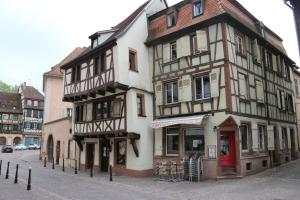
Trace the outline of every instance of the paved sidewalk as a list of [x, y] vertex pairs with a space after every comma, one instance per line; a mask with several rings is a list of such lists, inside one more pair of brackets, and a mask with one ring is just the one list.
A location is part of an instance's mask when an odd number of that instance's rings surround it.
[[[233, 200], [237, 199], [262, 200], [300, 200], [300, 160], [294, 161], [276, 168], [268, 170], [260, 174], [236, 180], [223, 180], [217, 181], [211, 180], [199, 183], [181, 182], [174, 183], [158, 181], [154, 178], [136, 178], [121, 176], [114, 176], [111, 183], [107, 174], [95, 174], [93, 178], [89, 177], [89, 172], [80, 172], [77, 176], [72, 169], [67, 169], [63, 173], [61, 167], [56, 166], [55, 170], [51, 169], [52, 165], [48, 162], [46, 169], [38, 159], [38, 153], [33, 151], [24, 151], [11, 154], [0, 154], [0, 159], [3, 159], [2, 172], [0, 179], [0, 200], [4, 199], [25, 200], [46, 200], [50, 199], [55, 200], [74, 200], [97, 199], [115, 199], [130, 200], [134, 199], [141, 200], [147, 199], [156, 200], [169, 200], [178, 199], [185, 200], [200, 199], [217, 200], [226, 199]], [[19, 184], [13, 184], [14, 170], [16, 162], [20, 162], [20, 175]], [[32, 166], [32, 191], [26, 191], [26, 184], [28, 173], [28, 168]], [[12, 163], [12, 167], [10, 171], [11, 176], [9, 180], [4, 179], [4, 175], [6, 168], [6, 164], [9, 159]]]

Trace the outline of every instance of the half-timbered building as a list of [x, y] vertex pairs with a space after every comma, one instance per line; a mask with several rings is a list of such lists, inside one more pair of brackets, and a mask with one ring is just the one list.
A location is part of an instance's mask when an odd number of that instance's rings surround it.
[[282, 39], [254, 16], [235, 0], [185, 0], [173, 6], [163, 10], [149, 17], [148, 37], [146, 43], [149, 47], [149, 56], [150, 68], [153, 72], [152, 78], [155, 97], [154, 106], [154, 120], [151, 126], [155, 129], [154, 162], [167, 161], [175, 161], [179, 164], [182, 159], [196, 154], [203, 157], [204, 173], [204, 178], [214, 178], [228, 176], [243, 176], [255, 173], [277, 164], [289, 161], [298, 151], [298, 142], [295, 138], [296, 124], [295, 108], [293, 98], [293, 86], [291, 76], [291, 67], [294, 63], [287, 55], [282, 43]]
[[74, 102], [74, 112], [72, 133], [80, 148], [80, 164], [82, 170], [93, 169], [96, 171], [107, 172], [110, 164], [114, 173], [124, 174], [136, 176], [143, 176], [152, 174], [153, 162], [153, 137], [152, 130], [149, 125], [153, 118], [153, 96], [151, 79], [152, 73], [149, 67], [148, 56], [148, 50], [144, 43], [148, 35], [147, 28], [147, 16], [148, 16], [167, 7], [163, 0], [152, 0], [146, 2], [136, 10], [127, 18], [119, 24], [111, 29], [97, 32], [89, 37], [91, 41], [91, 46], [75, 59], [62, 66], [65, 71], [64, 84], [64, 101], [70, 102]]
[[16, 145], [22, 143], [23, 139], [23, 112], [21, 100], [21, 96], [17, 93], [12, 93], [0, 92], [0, 146], [8, 144], [11, 145]]
[[[297, 70], [296, 67], [293, 71], [294, 86], [295, 90], [295, 102], [297, 122], [297, 127], [298, 131], [297, 138], [299, 145], [300, 143], [300, 75], [299, 66]], [[298, 157], [300, 157], [299, 154]]]
[[44, 97], [37, 89], [32, 86], [26, 85], [26, 81], [19, 87], [19, 92], [21, 95], [22, 104], [23, 110], [23, 116], [24, 122], [23, 126], [24, 130], [24, 144], [27, 146], [31, 144], [36, 144], [40, 145], [41, 142], [42, 132], [43, 117], [44, 111]]

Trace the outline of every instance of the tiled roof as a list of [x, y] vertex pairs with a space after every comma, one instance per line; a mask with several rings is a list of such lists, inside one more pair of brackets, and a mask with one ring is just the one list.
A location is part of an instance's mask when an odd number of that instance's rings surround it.
[[28, 86], [25, 84], [23, 84], [19, 87], [21, 87], [24, 97], [24, 98], [33, 99], [40, 100], [44, 100], [44, 96], [35, 88], [32, 86]]
[[15, 113], [22, 114], [23, 112], [22, 108], [21, 95], [17, 93], [10, 93], [0, 92], [0, 112], [3, 113]]
[[[192, 14], [191, 9], [192, 4], [187, 2], [184, 4], [181, 2], [171, 7], [164, 10], [157, 14], [150, 16], [149, 31], [147, 42], [149, 42], [168, 35], [173, 33], [204, 22], [207, 20], [214, 18], [223, 14], [227, 14], [260, 36], [259, 28], [258, 30], [257, 23], [260, 21], [257, 19], [238, 2], [235, 0], [208, 0], [203, 2], [205, 2], [203, 15], [201, 17], [193, 18]], [[283, 46], [281, 38], [269, 29], [266, 26], [266, 40], [281, 52], [286, 55], [286, 52]], [[180, 6], [179, 10], [178, 19], [176, 26], [168, 29], [167, 26], [167, 19], [165, 16], [168, 10], [179, 6]]]
[[83, 47], [84, 48], [78, 47], [76, 48], [67, 56], [60, 62], [51, 68], [51, 70], [45, 73], [44, 74], [44, 75], [53, 76], [61, 76], [64, 74], [61, 71], [60, 66], [72, 60], [84, 52], [87, 48]]
[[76, 58], [69, 61], [64, 64], [62, 64], [61, 68], [65, 68], [67, 64], [68, 64], [76, 60], [77, 59], [79, 59], [88, 54], [95, 51], [95, 50], [100, 48], [104, 46], [118, 38], [127, 31], [131, 24], [144, 9], [148, 4], [151, 1], [147, 1], [138, 8], [125, 19], [118, 24], [116, 26], [112, 27], [112, 31], [114, 32], [108, 39], [96, 48], [93, 48], [89, 47], [80, 55]]

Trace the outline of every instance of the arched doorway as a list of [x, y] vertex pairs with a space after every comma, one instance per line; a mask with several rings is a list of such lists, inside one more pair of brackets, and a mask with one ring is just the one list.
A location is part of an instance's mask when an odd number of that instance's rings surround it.
[[17, 145], [21, 143], [21, 138], [19, 137], [15, 137], [13, 141], [13, 145]]
[[48, 161], [51, 162], [53, 161], [53, 151], [54, 147], [53, 136], [51, 135], [49, 135], [47, 142], [47, 149]]
[[0, 137], [0, 145], [5, 145], [6, 143], [6, 138], [4, 137]]

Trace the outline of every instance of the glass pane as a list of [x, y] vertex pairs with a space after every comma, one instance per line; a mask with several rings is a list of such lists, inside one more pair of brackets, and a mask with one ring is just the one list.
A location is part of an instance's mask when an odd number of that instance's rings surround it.
[[202, 9], [201, 2], [197, 2], [199, 3], [194, 4], [194, 16], [198, 16], [202, 14]]
[[167, 154], [178, 154], [179, 152], [179, 129], [175, 128], [170, 128], [168, 129], [167, 130], [166, 138]]
[[221, 155], [224, 156], [228, 156], [229, 154], [229, 137], [227, 136], [221, 136]]
[[178, 102], [178, 91], [177, 84], [175, 83], [173, 83], [173, 100], [174, 104], [176, 102]]
[[202, 99], [202, 78], [196, 78], [195, 81], [195, 85], [196, 91], [195, 90], [196, 95], [195, 93], [196, 97], [196, 100]]
[[206, 77], [203, 77], [204, 91], [204, 98], [210, 98], [211, 93], [210, 88], [210, 81], [208, 76], [204, 76]]
[[240, 127], [241, 134], [242, 140], [242, 148], [243, 150], [248, 149], [248, 133], [247, 126], [244, 125]]
[[121, 165], [125, 165], [126, 163], [126, 140], [124, 141], [118, 141], [116, 142], [117, 158], [116, 157], [117, 164]]
[[203, 129], [186, 129], [185, 132], [184, 140], [185, 142], [185, 151], [197, 151], [203, 153], [204, 153], [205, 146], [204, 131]]
[[167, 103], [173, 103], [172, 100], [172, 86], [169, 82], [167, 85], [166, 83], [166, 97]]

